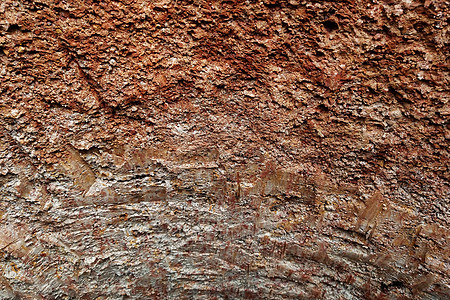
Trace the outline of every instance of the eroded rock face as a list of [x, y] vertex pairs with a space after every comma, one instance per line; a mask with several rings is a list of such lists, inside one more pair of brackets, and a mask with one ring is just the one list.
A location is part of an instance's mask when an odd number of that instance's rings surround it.
[[449, 299], [449, 204], [449, 2], [444, 0], [410, 1], [242, 1], [124, 0], [112, 1], [2, 0], [0, 7], [0, 207], [0, 268], [1, 298], [48, 299], [304, 299]]

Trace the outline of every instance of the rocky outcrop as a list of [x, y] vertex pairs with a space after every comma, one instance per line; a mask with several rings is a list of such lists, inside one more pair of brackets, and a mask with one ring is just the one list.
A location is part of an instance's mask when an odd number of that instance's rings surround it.
[[122, 0], [113, 1], [3, 0], [0, 6], [0, 268], [0, 299], [446, 299], [450, 297], [449, 206], [449, 2], [440, 0], [309, 1], [281, 0], [248, 1]]

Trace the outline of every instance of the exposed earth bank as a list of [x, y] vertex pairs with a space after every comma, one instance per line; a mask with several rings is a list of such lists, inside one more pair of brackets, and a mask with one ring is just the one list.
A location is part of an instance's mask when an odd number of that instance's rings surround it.
[[243, 1], [123, 0], [113, 1], [1, 0], [0, 9], [0, 299], [437, 299], [450, 299], [449, 188], [450, 105], [449, 100], [449, 0], [299, 1]]

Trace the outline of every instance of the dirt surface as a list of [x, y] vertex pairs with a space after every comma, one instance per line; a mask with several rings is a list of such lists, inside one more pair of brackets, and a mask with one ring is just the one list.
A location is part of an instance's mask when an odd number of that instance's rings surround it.
[[449, 0], [286, 1], [80, 0], [0, 1], [0, 299], [450, 299], [450, 185]]

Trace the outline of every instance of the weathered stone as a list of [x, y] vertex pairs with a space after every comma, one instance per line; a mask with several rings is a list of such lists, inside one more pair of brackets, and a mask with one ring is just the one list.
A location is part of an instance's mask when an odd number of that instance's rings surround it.
[[171, 1], [121, 0], [115, 1], [1, 0], [0, 15], [0, 299], [192, 299], [446, 299], [450, 297], [449, 189], [449, 1], [282, 1]]

